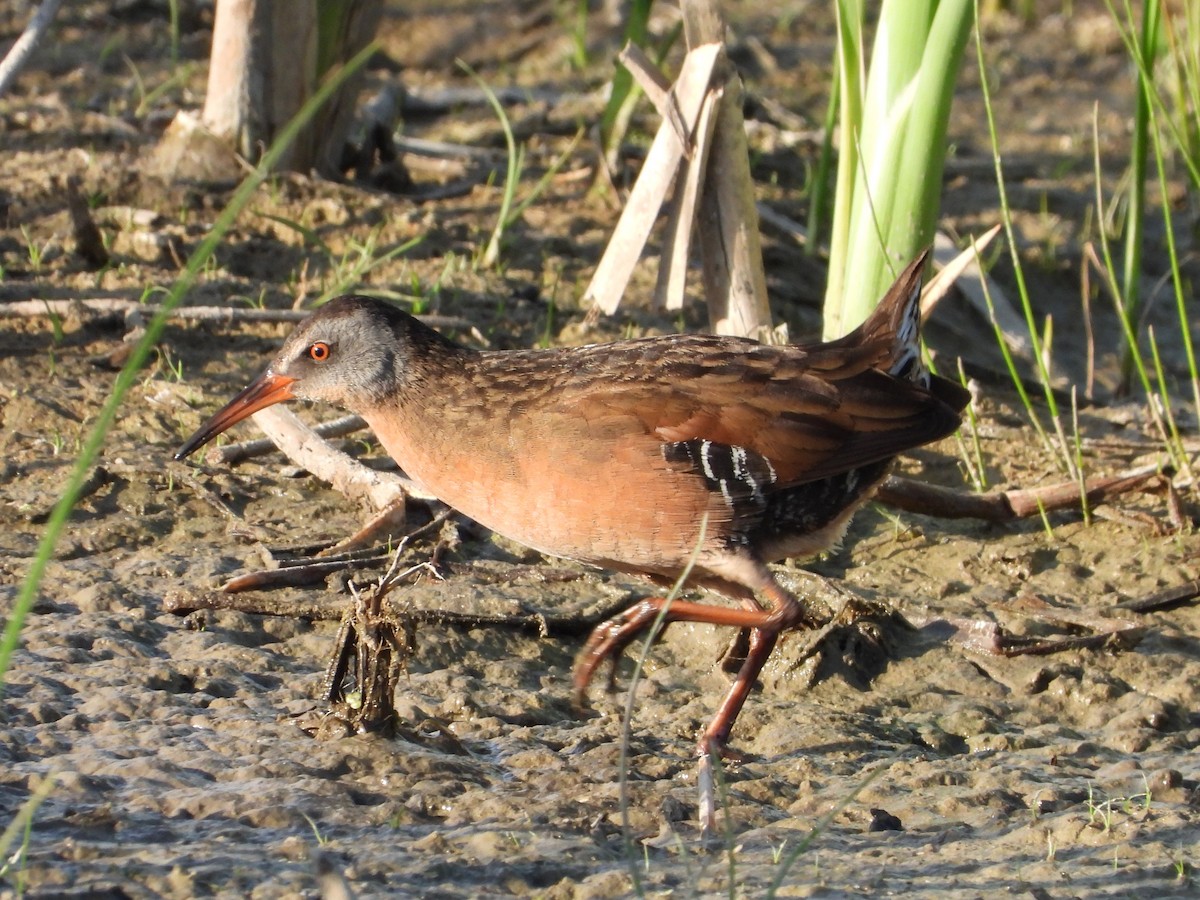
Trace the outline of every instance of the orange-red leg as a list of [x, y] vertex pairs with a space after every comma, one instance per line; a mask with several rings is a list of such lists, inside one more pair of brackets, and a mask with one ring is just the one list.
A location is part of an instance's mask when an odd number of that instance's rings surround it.
[[652, 624], [666, 606], [663, 622], [689, 621], [751, 629], [747, 656], [740, 667], [733, 683], [713, 718], [700, 737], [698, 751], [702, 758], [712, 752], [723, 752], [731, 729], [783, 630], [803, 624], [815, 624], [797, 600], [776, 584], [771, 584], [761, 592], [772, 608], [766, 611], [746, 599], [744, 608], [732, 608], [675, 600], [668, 606], [665, 598], [647, 598], [595, 628], [577, 659], [573, 680], [576, 704], [584, 705], [588, 686], [597, 668], [606, 660], [611, 660], [615, 671], [616, 660], [627, 645]]

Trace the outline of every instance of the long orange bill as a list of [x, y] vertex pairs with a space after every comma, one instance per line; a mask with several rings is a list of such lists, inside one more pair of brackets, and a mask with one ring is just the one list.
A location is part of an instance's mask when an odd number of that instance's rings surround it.
[[292, 399], [293, 395], [291, 387], [295, 379], [275, 374], [267, 370], [259, 376], [195, 432], [174, 455], [174, 459], [181, 460], [190, 455], [236, 423], [265, 407]]

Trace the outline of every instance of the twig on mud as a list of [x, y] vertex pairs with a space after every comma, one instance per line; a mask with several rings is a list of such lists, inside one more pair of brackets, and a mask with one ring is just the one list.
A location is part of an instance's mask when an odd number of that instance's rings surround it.
[[[629, 596], [620, 596], [582, 611], [553, 614], [537, 612], [519, 612], [508, 614], [467, 613], [458, 610], [407, 608], [397, 614], [416, 623], [444, 623], [470, 628], [496, 626], [534, 632], [540, 635], [576, 637], [589, 634], [593, 628], [630, 606]], [[184, 616], [198, 610], [230, 610], [249, 614], [299, 618], [315, 621], [335, 621], [343, 618], [348, 600], [343, 596], [328, 594], [315, 597], [273, 597], [268, 594], [230, 594], [219, 591], [172, 590], [164, 594], [163, 611]]]
[[1122, 601], [1114, 605], [1114, 609], [1142, 614], [1170, 610], [1193, 602], [1200, 598], [1200, 578], [1172, 588], [1168, 588], [1143, 597]]
[[357, 563], [368, 565], [379, 564], [387, 560], [386, 554], [377, 554], [357, 560], [309, 560], [300, 564], [242, 573], [229, 579], [218, 590], [223, 594], [230, 594], [287, 587], [302, 587], [322, 583], [330, 574], [347, 569]]
[[[1013, 521], [1051, 511], [1077, 507], [1080, 502], [1079, 482], [1071, 481], [1038, 488], [1002, 491], [985, 494], [975, 494], [890, 475], [878, 492], [875, 498], [886, 504], [904, 510], [942, 518], [974, 518], [995, 522]], [[1151, 465], [1117, 476], [1088, 478], [1085, 484], [1085, 492], [1089, 505], [1102, 502], [1116, 496], [1152, 486], [1152, 482], [1169, 479], [1169, 474], [1161, 465]]]
[[396, 149], [413, 155], [442, 160], [469, 160], [492, 164], [505, 162], [505, 154], [503, 150], [458, 143], [427, 139], [406, 135], [398, 135], [394, 137]]
[[[289, 586], [293, 587], [321, 583], [333, 572], [349, 569], [356, 565], [376, 565], [388, 560], [389, 548], [383, 545], [365, 546], [366, 538], [378, 535], [380, 520], [392, 517], [387, 523], [392, 533], [403, 527], [403, 510], [402, 505], [397, 520], [395, 508], [390, 508], [351, 538], [337, 543], [318, 552], [317, 556], [278, 561], [272, 568], [240, 574], [228, 580], [220, 589], [224, 594]], [[447, 508], [429, 522], [404, 535], [390, 552], [395, 552], [406, 543], [437, 529], [454, 513]]]
[[948, 626], [952, 629], [950, 640], [969, 650], [994, 656], [1014, 657], [1019, 656], [1040, 656], [1080, 649], [1127, 649], [1136, 645], [1145, 634], [1145, 627], [1119, 622], [1103, 626], [1091, 634], [1049, 638], [1012, 635], [996, 622], [984, 620], [940, 619], [926, 624], [922, 627]]
[[[433, 114], [454, 113], [468, 106], [486, 107], [489, 103], [485, 90], [472, 86], [452, 87], [426, 87], [414, 85], [406, 88], [401, 99], [401, 105], [403, 113], [428, 115]], [[526, 104], [537, 102], [560, 108], [563, 104], [594, 97], [597, 102], [603, 102], [600, 94], [585, 95], [568, 93], [557, 89], [514, 86], [501, 86], [491, 89], [500, 103], [506, 105]], [[477, 149], [473, 153], [485, 152]]]

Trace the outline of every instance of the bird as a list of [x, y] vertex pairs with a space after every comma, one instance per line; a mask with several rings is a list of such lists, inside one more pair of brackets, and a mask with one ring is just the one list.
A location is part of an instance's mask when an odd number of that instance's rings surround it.
[[360, 414], [401, 469], [424, 489], [472, 520], [536, 551], [670, 585], [686, 574], [686, 585], [725, 595], [734, 605], [648, 596], [595, 628], [576, 659], [573, 698], [582, 706], [594, 673], [658, 620], [713, 623], [748, 631], [747, 651], [726, 695], [696, 743], [701, 764], [726, 751], [732, 727], [782, 633], [821, 624], [821, 614], [781, 585], [768, 563], [812, 556], [838, 545], [854, 512], [869, 500], [899, 454], [955, 432], [969, 397], [961, 385], [931, 373], [921, 359], [919, 297], [927, 250], [904, 269], [865, 322], [844, 337], [829, 342], [771, 345], [729, 335], [681, 334], [552, 349], [482, 351], [458, 345], [388, 302], [354, 294], [332, 300], [297, 326], [267, 369], [187, 439], [174, 456], [182, 460], [234, 424], [266, 406], [294, 399], [326, 402]]

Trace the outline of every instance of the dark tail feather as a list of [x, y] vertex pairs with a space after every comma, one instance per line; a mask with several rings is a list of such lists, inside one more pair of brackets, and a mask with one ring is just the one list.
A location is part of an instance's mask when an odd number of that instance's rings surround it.
[[857, 329], [832, 343], [865, 346], [884, 346], [890, 348], [888, 355], [889, 363], [883, 367], [889, 374], [928, 387], [929, 375], [922, 362], [920, 352], [920, 295], [923, 272], [930, 253], [928, 248], [923, 251], [903, 270], [867, 319]]

